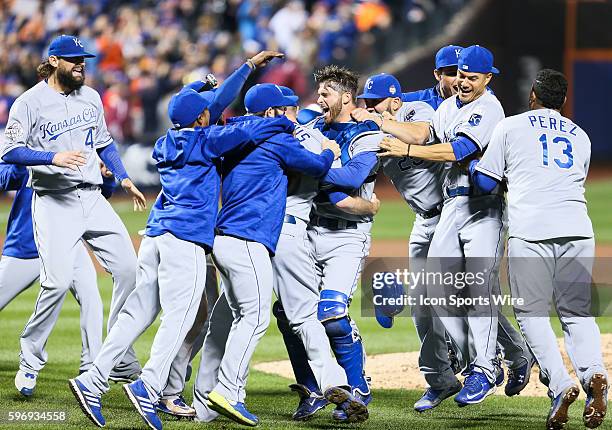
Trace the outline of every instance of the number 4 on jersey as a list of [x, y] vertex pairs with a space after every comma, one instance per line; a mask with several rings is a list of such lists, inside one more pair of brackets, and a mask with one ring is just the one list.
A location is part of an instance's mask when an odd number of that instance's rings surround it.
[[[554, 158], [554, 161], [559, 168], [565, 169], [569, 169], [573, 164], [572, 143], [566, 138], [561, 136], [557, 136], [551, 141], [555, 144], [563, 144], [564, 146], [562, 153], [568, 158], [564, 161], [559, 158]], [[549, 166], [548, 145], [548, 138], [545, 132], [540, 136], [539, 140], [542, 145], [543, 155], [543, 166]]]
[[93, 135], [93, 128], [90, 128], [88, 131], [85, 141], [85, 146], [89, 146], [92, 150], [94, 146]]

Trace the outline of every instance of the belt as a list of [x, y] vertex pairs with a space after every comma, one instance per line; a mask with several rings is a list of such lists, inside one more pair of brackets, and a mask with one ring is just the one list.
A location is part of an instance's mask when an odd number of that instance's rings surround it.
[[100, 186], [95, 184], [87, 183], [80, 183], [75, 186], [76, 189], [87, 189], [89, 190], [96, 189], [100, 188]]
[[449, 197], [464, 196], [468, 196], [472, 195], [472, 187], [468, 186], [467, 187], [463, 186], [459, 186], [455, 188], [446, 188], [446, 192], [448, 196]]
[[286, 214], [284, 218], [284, 223], [293, 224], [297, 224], [296, 218], [295, 216]]
[[419, 213], [419, 216], [425, 219], [430, 219], [440, 215], [441, 213], [440, 207], [436, 207], [432, 209], [431, 209], [428, 211]]
[[314, 215], [310, 220], [312, 225], [323, 227], [333, 230], [356, 229], [358, 224], [356, 221], [352, 221], [340, 219], [328, 218]]

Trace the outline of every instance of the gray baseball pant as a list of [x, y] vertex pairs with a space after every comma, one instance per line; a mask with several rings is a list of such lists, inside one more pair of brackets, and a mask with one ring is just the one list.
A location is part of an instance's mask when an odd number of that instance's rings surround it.
[[310, 244], [306, 228], [308, 223], [296, 217], [296, 224], [284, 223], [281, 232], [275, 256], [272, 260], [275, 277], [274, 290], [282, 305], [293, 332], [301, 338], [307, 354], [310, 367], [320, 388], [324, 390], [329, 387], [334, 386], [346, 385], [347, 381], [345, 372], [332, 355], [330, 343], [324, 327], [317, 317], [317, 311], [319, 299], [318, 283], [315, 274], [315, 267], [310, 252]]
[[595, 373], [607, 374], [603, 363], [599, 328], [590, 313], [590, 299], [593, 261], [595, 253], [595, 243], [593, 238], [560, 238], [534, 242], [530, 242], [511, 236], [508, 246], [510, 284], [513, 297], [523, 299], [526, 303], [515, 306], [517, 321], [540, 367], [542, 381], [547, 384], [553, 398], [573, 384], [563, 362], [548, 314], [553, 302], [558, 314], [564, 334], [566, 349], [573, 367], [586, 392], [591, 378]]
[[[28, 350], [30, 345], [37, 342], [40, 337], [41, 326], [50, 333], [56, 320], [67, 291], [73, 282], [75, 262], [81, 238], [87, 243], [104, 269], [112, 275], [114, 283], [108, 322], [108, 330], [116, 322], [117, 316], [127, 297], [134, 288], [136, 273], [136, 255], [129, 235], [121, 220], [109, 203], [101, 194], [99, 188], [79, 189], [54, 192], [34, 192], [32, 206], [34, 235], [41, 262], [41, 290], [37, 300], [34, 312], [21, 334], [22, 356], [20, 363], [20, 369], [27, 372], [38, 373], [45, 363], [39, 360], [29, 361]], [[128, 375], [140, 372], [140, 366], [132, 348], [129, 348], [122, 360], [114, 369], [117, 374]]]
[[[97, 281], [95, 269], [84, 245], [78, 247], [75, 263], [74, 278], [70, 290], [80, 307], [80, 321], [82, 348], [79, 371], [83, 372], [90, 368], [102, 344], [103, 318], [103, 305], [97, 286]], [[0, 311], [20, 293], [32, 285], [40, 276], [40, 258], [22, 259], [4, 255], [0, 261]], [[41, 368], [47, 361], [47, 354], [44, 348], [55, 319], [52, 324], [46, 324], [37, 334], [36, 338], [29, 337], [30, 342], [22, 350], [23, 359], [29, 363], [42, 363]], [[52, 315], [57, 318], [60, 312], [56, 312]]]
[[149, 359], [143, 368], [141, 378], [153, 403], [157, 402], [167, 381], [170, 367], [195, 319], [204, 289], [206, 274], [206, 258], [204, 248], [194, 243], [179, 239], [169, 233], [155, 237], [145, 236], [140, 247], [138, 261], [137, 285], [126, 301], [119, 315], [91, 369], [77, 378], [82, 383], [96, 396], [106, 392], [109, 388], [107, 380], [111, 370], [130, 346], [155, 320], [162, 310], [161, 323], [154, 338]]
[[216, 269], [213, 264], [210, 255], [207, 255], [206, 262], [207, 262], [205, 290], [193, 325], [187, 334], [183, 343], [171, 365], [167, 384], [163, 390], [163, 398], [169, 398], [174, 397], [182, 394], [187, 380], [189, 379], [191, 372], [189, 368], [193, 359], [202, 348], [205, 337], [209, 327], [210, 317], [213, 307], [219, 296]]

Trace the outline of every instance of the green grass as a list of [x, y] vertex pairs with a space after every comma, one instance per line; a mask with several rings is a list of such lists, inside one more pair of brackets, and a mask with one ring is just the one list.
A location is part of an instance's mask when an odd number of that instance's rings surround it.
[[[0, 344], [0, 428], [43, 428], [42, 424], [30, 423], [20, 425], [8, 424], [6, 420], [9, 411], [66, 411], [69, 419], [64, 423], [45, 426], [45, 428], [94, 428], [77, 407], [65, 381], [77, 372], [80, 349], [79, 315], [76, 303], [71, 297], [66, 300], [60, 319], [47, 345], [50, 364], [41, 372], [35, 398], [27, 400], [17, 395], [13, 385], [13, 378], [18, 366], [19, 335], [32, 310], [38, 290], [36, 286], [25, 292], [0, 313], [2, 340]], [[370, 408], [371, 420], [357, 427], [367, 429], [542, 429], [549, 405], [548, 399], [542, 398], [516, 397], [511, 399], [494, 396], [481, 405], [460, 409], [449, 400], [433, 412], [420, 415], [413, 412], [411, 406], [421, 392], [401, 390], [375, 390], [375, 399]], [[298, 399], [286, 387], [290, 380], [253, 371], [249, 378], [248, 403], [251, 410], [260, 416], [263, 428], [285, 429], [290, 428], [336, 428], [329, 418], [329, 412], [323, 413], [310, 423], [294, 423], [289, 419]], [[418, 350], [418, 341], [410, 318], [399, 318], [392, 330], [384, 330], [378, 326], [374, 318], [361, 317], [355, 310], [360, 309], [359, 296], [355, 295], [354, 314], [363, 337], [369, 354]], [[384, 200], [372, 233], [374, 239], [407, 239], [414, 217], [404, 202], [397, 200]], [[589, 210], [599, 243], [612, 243], [612, 222], [610, 198], [612, 194], [612, 181], [590, 182], [587, 187]], [[105, 415], [110, 429], [146, 428], [132, 408], [119, 386], [115, 385], [104, 399]], [[286, 355], [281, 336], [273, 322], [257, 349], [254, 358], [255, 362], [285, 359]], [[144, 227], [147, 214], [132, 212], [130, 202], [118, 201], [113, 203], [133, 236]], [[137, 341], [135, 347], [141, 361], [145, 363], [158, 322]], [[99, 282], [104, 303], [109, 306], [111, 283], [109, 276], [101, 276]], [[164, 418], [164, 427], [168, 429], [194, 428], [197, 424]], [[572, 428], [581, 427], [582, 401], [578, 401], [572, 412]], [[205, 426], [212, 429], [240, 428], [224, 418]], [[598, 318], [601, 332], [612, 332], [612, 318]], [[9, 208], [4, 205], [0, 211], [0, 229], [4, 229]], [[190, 400], [192, 387], [190, 383], [185, 393]], [[561, 336], [559, 324], [553, 323], [556, 333]], [[606, 423], [600, 428], [612, 428], [610, 424]]]

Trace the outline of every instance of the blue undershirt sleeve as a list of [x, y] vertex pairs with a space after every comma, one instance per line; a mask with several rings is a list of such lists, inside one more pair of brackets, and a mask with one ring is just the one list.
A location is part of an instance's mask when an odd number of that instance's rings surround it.
[[41, 151], [33, 150], [25, 146], [19, 146], [6, 153], [1, 159], [7, 163], [29, 166], [40, 165], [51, 165], [56, 152], [46, 151]]
[[99, 156], [106, 166], [113, 174], [118, 181], [121, 181], [129, 177], [124, 167], [122, 162], [118, 151], [116, 146], [113, 141], [112, 143], [104, 147], [97, 150]]
[[472, 140], [467, 137], [463, 135], [458, 135], [455, 139], [450, 142], [457, 162], [465, 159], [479, 151], [479, 147]]
[[490, 193], [499, 184], [498, 180], [483, 173], [483, 172], [475, 170], [479, 160], [472, 160], [469, 165], [469, 172], [473, 182], [475, 186], [481, 190], [486, 193]]

